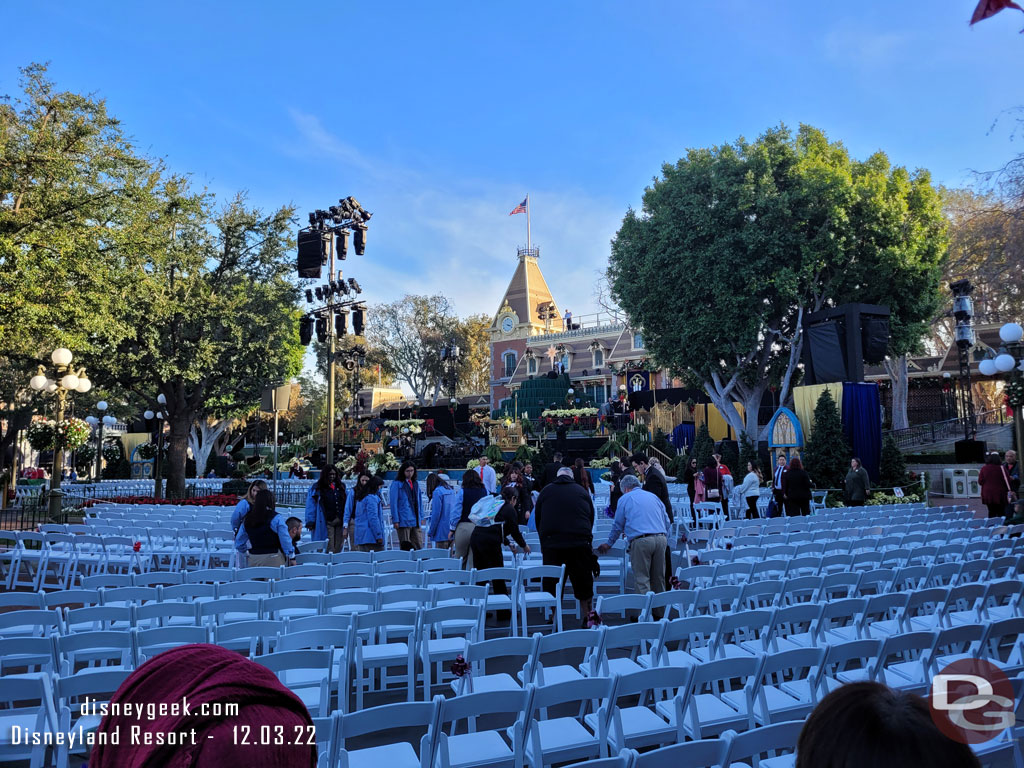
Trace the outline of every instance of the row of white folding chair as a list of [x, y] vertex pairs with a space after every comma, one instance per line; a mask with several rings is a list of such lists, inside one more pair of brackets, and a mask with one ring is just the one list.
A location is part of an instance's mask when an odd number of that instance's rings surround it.
[[674, 590], [644, 595], [623, 595], [598, 598], [598, 610], [601, 615], [635, 616], [644, 621], [661, 618], [721, 615], [751, 610], [787, 609], [797, 606], [811, 606], [806, 615], [813, 618], [815, 610], [820, 609], [831, 616], [841, 609], [829, 605], [840, 601], [861, 635], [868, 636], [872, 633], [891, 633], [898, 630], [922, 629], [966, 623], [980, 623], [1024, 616], [1021, 581], [1014, 579], [870, 594], [862, 594], [850, 589], [849, 583], [837, 577], [834, 584], [818, 577], [802, 577], [785, 581], [767, 581], [738, 586], [715, 587], [693, 590]]
[[1011, 540], [976, 541], [972, 542], [959, 541], [946, 544], [911, 544], [905, 547], [877, 548], [871, 539], [861, 541], [841, 540], [826, 542], [811, 542], [797, 545], [783, 544], [755, 547], [736, 547], [720, 549], [689, 550], [691, 562], [695, 559], [704, 564], [742, 562], [755, 563], [783, 559], [797, 559], [809, 557], [826, 558], [850, 558], [854, 568], [866, 564], [887, 564], [896, 566], [947, 562], [1024, 555], [1024, 547], [1015, 547]]
[[44, 588], [66, 588], [83, 575], [91, 575], [112, 570], [124, 570], [143, 567], [145, 559], [135, 552], [133, 541], [126, 537], [23, 531], [14, 532], [0, 531], [0, 546], [6, 545], [0, 564], [3, 587], [7, 589], [26, 587], [36, 590]]
[[912, 562], [878, 560], [867, 558], [858, 561], [854, 555], [835, 554], [823, 557], [808, 556], [757, 561], [729, 561], [692, 564], [678, 568], [675, 575], [679, 583], [693, 587], [751, 583], [764, 580], [790, 579], [805, 576], [830, 576], [843, 573], [849, 577], [864, 575], [862, 588], [870, 587], [871, 591], [936, 586], [972, 581], [981, 581], [1020, 576], [1024, 571], [1024, 555], [1006, 555], [1001, 557], [938, 561], [927, 558], [911, 558]]
[[[882, 547], [897, 546], [905, 546], [913, 542], [922, 542], [930, 541], [945, 543], [954, 530], [958, 532], [957, 538], [976, 539], [982, 541], [1007, 539], [1011, 529], [1004, 527], [1000, 528], [986, 529], [988, 535], [975, 531], [965, 537], [963, 532], [974, 530], [966, 528], [956, 529], [939, 524], [933, 529], [929, 527], [894, 526], [887, 528], [881, 526], [865, 529], [856, 529], [859, 533], [843, 536], [844, 529], [839, 528], [817, 531], [754, 533], [741, 533], [737, 535], [724, 535], [720, 531], [714, 538], [714, 545], [720, 547], [730, 544], [734, 547], [745, 546], [766, 546], [834, 541], [846, 538], [853, 539], [865, 537], [877, 540]], [[711, 537], [700, 537], [706, 541]]]

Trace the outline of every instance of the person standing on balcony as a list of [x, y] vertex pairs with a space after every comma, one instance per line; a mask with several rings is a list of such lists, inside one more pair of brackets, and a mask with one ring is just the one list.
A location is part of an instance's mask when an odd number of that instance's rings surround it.
[[572, 329], [572, 314], [570, 310], [566, 309], [563, 320], [563, 330], [567, 331]]

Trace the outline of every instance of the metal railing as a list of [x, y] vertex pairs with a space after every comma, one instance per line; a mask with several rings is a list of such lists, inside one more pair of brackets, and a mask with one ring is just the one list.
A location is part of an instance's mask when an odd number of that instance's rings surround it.
[[[947, 420], [917, 425], [901, 430], [888, 430], [884, 434], [893, 436], [898, 447], [902, 450], [955, 440], [962, 439], [966, 432], [965, 427], [966, 419], [961, 417]], [[1008, 421], [1002, 408], [982, 412], [975, 415], [975, 429], [979, 430], [985, 427], [1002, 426]]]

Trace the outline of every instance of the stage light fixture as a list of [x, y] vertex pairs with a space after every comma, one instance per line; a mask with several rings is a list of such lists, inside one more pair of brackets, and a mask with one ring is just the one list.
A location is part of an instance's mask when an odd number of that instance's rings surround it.
[[349, 278], [348, 283], [350, 287], [356, 294], [360, 294], [362, 291], [361, 287], [357, 281], [353, 278]]
[[348, 311], [337, 312], [335, 316], [335, 329], [338, 336], [343, 336], [347, 335], [347, 327]]
[[348, 230], [342, 230], [336, 233], [336, 253], [340, 259], [344, 260], [347, 256], [349, 237], [350, 234]]
[[315, 327], [317, 339], [320, 343], [325, 343], [327, 339], [327, 322], [325, 317], [317, 317]]
[[303, 346], [308, 346], [311, 342], [314, 330], [314, 320], [310, 317], [304, 317], [300, 322], [300, 341]]
[[325, 297], [324, 296], [322, 288], [318, 285], [315, 289], [315, 294], [317, 301], [323, 301]]
[[356, 255], [364, 255], [365, 251], [367, 234], [368, 227], [364, 224], [353, 225], [354, 235], [354, 248]]
[[312, 289], [306, 289], [305, 294], [307, 303], [312, 303], [314, 299], [313, 293]]
[[353, 333], [358, 336], [362, 336], [364, 329], [364, 308], [358, 307], [353, 309], [352, 314]]

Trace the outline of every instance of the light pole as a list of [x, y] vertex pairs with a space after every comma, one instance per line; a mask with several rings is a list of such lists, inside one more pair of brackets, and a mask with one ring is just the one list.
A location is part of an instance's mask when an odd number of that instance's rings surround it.
[[90, 416], [86, 418], [86, 421], [97, 430], [98, 441], [97, 442], [97, 452], [95, 472], [95, 477], [98, 482], [102, 477], [102, 470], [103, 432], [105, 426], [113, 426], [117, 422], [116, 418], [106, 413], [108, 406], [107, 401], [99, 401], [96, 405], [96, 409], [101, 413], [100, 417]]
[[[154, 413], [152, 410], [146, 410], [143, 415], [145, 419], [149, 422], [156, 419], [156, 443], [157, 441], [156, 454], [154, 460], [154, 498], [162, 498], [163, 492], [163, 485], [161, 475], [161, 462], [163, 450], [163, 422], [165, 415], [163, 411], [158, 411]], [[166, 405], [166, 398], [162, 393], [157, 396], [157, 401], [161, 406]]]
[[975, 429], [975, 415], [971, 385], [969, 351], [975, 344], [975, 333], [972, 325], [973, 303], [970, 297], [974, 287], [967, 278], [950, 283], [950, 289], [953, 294], [953, 316], [955, 320], [955, 340], [958, 350], [960, 401], [966, 441], [974, 439]]
[[1014, 428], [1017, 451], [1024, 451], [1024, 418], [1021, 411], [1024, 407], [1024, 342], [1024, 328], [1018, 323], [1013, 322], [1002, 325], [999, 332], [1002, 345], [999, 353], [993, 358], [982, 360], [979, 364], [979, 370], [984, 376], [1006, 375], [1008, 401], [1013, 410]]
[[39, 365], [35, 376], [30, 379], [29, 385], [33, 390], [53, 395], [56, 399], [53, 466], [48, 503], [48, 511], [51, 519], [59, 519], [62, 509], [63, 492], [60, 487], [63, 468], [63, 457], [64, 441], [61, 435], [61, 426], [65, 419], [65, 410], [68, 403], [68, 397], [72, 392], [85, 393], [91, 389], [92, 385], [85, 372], [84, 367], [75, 372], [71, 366], [73, 358], [72, 352], [65, 348], [57, 348], [51, 355], [51, 361], [55, 370], [55, 375], [52, 379], [48, 377], [45, 366]]
[[353, 425], [358, 420], [358, 394], [361, 387], [361, 370], [366, 361], [366, 348], [361, 344], [356, 344], [340, 352], [337, 356], [345, 370], [349, 372], [350, 376], [351, 402], [350, 409]]

